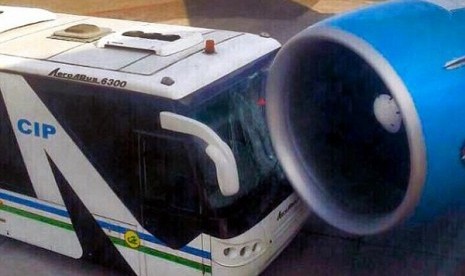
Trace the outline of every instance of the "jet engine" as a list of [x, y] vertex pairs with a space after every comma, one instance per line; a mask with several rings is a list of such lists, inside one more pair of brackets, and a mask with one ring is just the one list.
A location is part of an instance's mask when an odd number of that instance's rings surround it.
[[440, 214], [465, 207], [465, 1], [391, 1], [325, 20], [303, 31], [282, 47], [271, 67], [267, 85], [267, 117], [273, 144], [279, 159], [295, 189], [310, 208], [320, 217], [335, 227], [352, 234], [363, 235], [375, 234], [389, 229], [408, 219], [412, 222], [421, 222], [429, 220]]

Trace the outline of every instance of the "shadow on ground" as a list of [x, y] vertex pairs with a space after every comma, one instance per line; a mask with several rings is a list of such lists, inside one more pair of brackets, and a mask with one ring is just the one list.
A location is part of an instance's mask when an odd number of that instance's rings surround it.
[[210, 1], [208, 0], [185, 0], [185, 6], [190, 20], [190, 24], [194, 26], [257, 33], [266, 32], [283, 43], [303, 29], [327, 17], [329, 15], [323, 15], [309, 9], [305, 6], [288, 0], [275, 0], [272, 4], [268, 1], [260, 0], [240, 0], [232, 2], [227, 0]]
[[306, 6], [289, 0], [275, 0], [271, 3], [264, 0], [239, 0], [235, 1], [223, 0], [184, 0], [184, 2], [178, 1], [171, 1], [152, 3], [147, 3], [143, 5], [133, 5], [129, 7], [103, 8], [93, 12], [85, 12], [85, 14], [96, 16], [155, 22], [165, 21], [172, 22], [178, 22], [175, 20], [187, 17], [190, 25], [199, 27], [255, 33], [267, 32], [273, 37], [283, 43], [303, 29], [329, 16], [328, 14], [320, 14], [310, 9]]

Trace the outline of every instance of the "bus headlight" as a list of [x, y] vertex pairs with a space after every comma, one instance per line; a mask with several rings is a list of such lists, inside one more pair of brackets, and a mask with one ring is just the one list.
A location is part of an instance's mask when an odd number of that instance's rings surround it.
[[260, 240], [254, 240], [249, 242], [235, 245], [231, 244], [227, 244], [217, 240], [219, 248], [223, 248], [218, 251], [222, 254], [213, 254], [213, 260], [221, 265], [226, 266], [238, 266], [243, 265], [252, 261], [261, 255], [266, 251], [265, 243]]

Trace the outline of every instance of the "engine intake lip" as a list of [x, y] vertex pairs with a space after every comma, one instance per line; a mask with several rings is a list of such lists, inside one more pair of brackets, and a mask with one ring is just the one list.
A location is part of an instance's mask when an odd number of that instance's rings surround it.
[[[333, 226], [348, 233], [359, 235], [368, 235], [383, 232], [395, 226], [412, 214], [420, 199], [426, 176], [426, 155], [424, 139], [421, 123], [412, 98], [407, 88], [392, 66], [380, 53], [364, 40], [354, 35], [344, 31], [320, 25], [306, 29], [292, 39], [281, 49], [272, 65], [267, 85], [267, 116], [270, 133], [274, 148], [285, 171], [293, 186], [307, 205], [319, 216]], [[398, 104], [402, 114], [408, 143], [410, 160], [410, 170], [407, 189], [404, 197], [399, 206], [389, 213], [372, 215], [362, 214], [345, 210], [333, 198], [328, 198], [321, 189], [321, 185], [315, 185], [316, 179], [311, 170], [306, 166], [300, 150], [295, 141], [289, 120], [289, 102], [288, 97], [289, 85], [286, 81], [292, 79], [288, 69], [296, 64], [296, 59], [303, 53], [306, 46], [313, 41], [323, 41], [333, 42], [348, 49], [356, 54], [368, 64], [379, 76]]]

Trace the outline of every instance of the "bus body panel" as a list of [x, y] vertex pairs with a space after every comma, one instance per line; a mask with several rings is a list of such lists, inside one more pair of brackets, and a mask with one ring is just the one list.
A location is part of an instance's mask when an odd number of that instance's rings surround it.
[[[15, 221], [10, 221], [12, 212], [4, 217], [8, 224], [4, 223], [5, 229], [2, 234], [75, 258], [92, 257], [96, 252], [102, 255], [114, 255], [111, 261], [119, 260], [123, 266], [129, 266], [137, 275], [141, 274], [139, 255], [141, 251], [152, 258], [146, 262], [148, 269], [155, 262], [159, 270], [164, 267], [168, 271], [177, 267], [169, 264], [174, 261], [189, 271], [210, 271], [210, 268], [204, 268], [202, 259], [210, 254], [202, 250], [201, 238], [197, 237], [191, 242], [194, 246], [186, 245], [184, 250], [175, 250], [167, 247], [159, 240], [145, 230], [99, 174], [66, 131], [48, 109], [22, 76], [0, 73], [0, 88], [8, 110], [10, 122], [2, 120], [3, 125], [10, 123], [15, 133], [31, 179], [36, 192], [42, 190], [37, 199], [32, 198], [15, 200], [22, 203], [28, 202], [38, 210], [46, 209], [48, 212], [35, 220], [29, 218], [38, 216], [37, 212], [29, 212], [23, 207], [16, 212]], [[103, 231], [117, 251], [109, 249], [99, 250], [99, 247], [108, 247], [108, 241], [93, 241], [84, 237], [94, 235], [96, 231]], [[98, 225], [92, 229], [83, 223], [83, 210], [88, 212], [88, 217], [96, 221]], [[48, 239], [34, 233], [45, 232], [51, 226], [56, 235]], [[44, 137], [43, 122], [54, 128], [53, 135], [49, 132], [49, 137]], [[73, 225], [83, 228], [77, 238]], [[13, 210], [6, 202], [2, 206], [2, 210]], [[68, 238], [68, 242], [60, 245], [61, 238], [55, 240], [56, 237]], [[50, 215], [60, 217], [64, 222], [51, 219]], [[47, 207], [43, 202], [54, 202], [52, 207]], [[73, 221], [73, 213], [79, 213]], [[59, 186], [70, 186], [67, 190]], [[43, 89], [47, 90], [45, 83]]]
[[62, 254], [77, 259], [81, 258], [83, 254], [82, 248], [66, 211], [62, 209], [62, 206], [41, 201], [2, 189], [0, 189], [0, 234], [9, 237]]
[[[212, 238], [212, 251], [213, 271], [213, 275], [258, 275], [268, 264], [272, 262], [287, 245], [298, 232], [308, 215], [308, 210], [296, 194], [293, 194], [285, 200], [272, 212], [258, 224], [248, 231], [236, 237], [229, 239], [224, 239]], [[229, 254], [224, 253], [229, 248]]]

